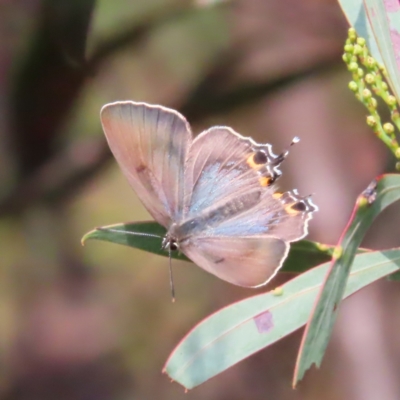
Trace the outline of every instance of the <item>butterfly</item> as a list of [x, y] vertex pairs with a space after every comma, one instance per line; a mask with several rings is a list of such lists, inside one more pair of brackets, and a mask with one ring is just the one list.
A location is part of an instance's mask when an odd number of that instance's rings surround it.
[[308, 222], [317, 208], [309, 197], [300, 197], [296, 190], [282, 193], [277, 191], [274, 184], [281, 174], [279, 167], [289, 151], [276, 156], [272, 151], [270, 144], [259, 144], [250, 138], [242, 136], [229, 127], [216, 126], [204, 131], [194, 138], [189, 123], [179, 112], [162, 106], [130, 101], [106, 104], [101, 111], [101, 122], [110, 148], [123, 173], [152, 217], [168, 231], [162, 242], [162, 247], [169, 252], [178, 250], [203, 269], [232, 284], [247, 287], [257, 287], [265, 284], [272, 279], [282, 265], [288, 253], [291, 242], [299, 240], [307, 234]]

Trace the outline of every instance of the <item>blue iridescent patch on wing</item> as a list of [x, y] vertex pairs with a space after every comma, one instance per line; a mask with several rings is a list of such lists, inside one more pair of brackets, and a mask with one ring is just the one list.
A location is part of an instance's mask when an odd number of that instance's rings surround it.
[[235, 182], [235, 180], [242, 172], [238, 169], [232, 169], [225, 172], [222, 180], [220, 173], [220, 163], [215, 163], [206, 167], [202, 172], [193, 190], [191, 202], [188, 215], [193, 216], [198, 215], [202, 211], [216, 203], [221, 198], [226, 197], [226, 187], [225, 182]]
[[274, 213], [259, 215], [256, 213], [252, 215], [247, 214], [242, 216], [244, 217], [225, 220], [218, 225], [209, 230], [209, 234], [217, 236], [248, 236], [265, 234], [271, 231], [280, 220], [276, 218], [276, 214]]

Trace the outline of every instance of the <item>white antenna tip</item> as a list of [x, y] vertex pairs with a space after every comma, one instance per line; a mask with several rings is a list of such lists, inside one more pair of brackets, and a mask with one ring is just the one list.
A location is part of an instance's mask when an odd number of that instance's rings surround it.
[[300, 140], [300, 138], [296, 136], [295, 136], [292, 141], [292, 144], [295, 144], [299, 142]]

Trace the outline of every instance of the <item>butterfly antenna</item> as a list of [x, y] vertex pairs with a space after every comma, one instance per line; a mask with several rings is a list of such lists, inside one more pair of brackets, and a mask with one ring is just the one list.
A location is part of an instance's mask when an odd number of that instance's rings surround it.
[[293, 138], [289, 146], [285, 151], [278, 155], [276, 159], [273, 162], [274, 165], [278, 165], [286, 158], [289, 153], [289, 148], [300, 141], [300, 138], [296, 136], [296, 137]]
[[169, 254], [169, 268], [170, 280], [170, 284], [171, 292], [172, 302], [175, 302], [175, 291], [173, 277], [172, 264], [171, 249], [169, 246], [168, 250]]

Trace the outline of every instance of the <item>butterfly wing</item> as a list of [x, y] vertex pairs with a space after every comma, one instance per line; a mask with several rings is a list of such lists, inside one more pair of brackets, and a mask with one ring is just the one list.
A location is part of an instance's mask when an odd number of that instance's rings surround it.
[[182, 250], [195, 263], [207, 271], [226, 281], [236, 285], [247, 287], [257, 287], [265, 284], [274, 276], [281, 266], [289, 250], [289, 244], [280, 239], [272, 237], [247, 237], [231, 236], [229, 237], [199, 237], [189, 243], [188, 242]]
[[201, 267], [227, 281], [242, 286], [256, 287], [265, 284], [274, 276], [286, 257], [290, 242], [300, 239], [306, 235], [308, 222], [316, 208], [309, 198], [302, 198], [295, 192], [277, 193], [272, 183], [281, 174], [278, 168], [285, 155], [277, 156], [273, 154], [269, 145], [262, 145], [241, 136], [229, 128], [215, 127], [201, 134], [194, 141], [189, 151], [185, 174], [186, 186], [192, 188], [190, 195], [185, 196], [184, 223], [179, 227], [180, 250]]
[[187, 219], [198, 215], [209, 208], [224, 205], [233, 199], [240, 199], [252, 194], [259, 195], [261, 186], [268, 187], [280, 174], [279, 165], [283, 158], [273, 154], [269, 144], [261, 145], [248, 138], [243, 137], [228, 127], [213, 127], [196, 137], [189, 150], [185, 174], [185, 187], [192, 189], [185, 194], [185, 203], [184, 212]]
[[312, 213], [316, 209], [309, 199], [302, 199], [296, 193], [288, 192], [274, 197], [272, 186], [265, 192], [257, 204], [231, 217], [224, 217], [223, 207], [215, 214], [220, 216], [212, 218], [214, 211], [210, 210], [208, 215], [197, 217], [182, 225], [183, 240], [180, 245], [181, 251], [200, 267], [224, 280], [240, 286], [251, 287], [256, 287], [264, 285], [272, 279], [281, 267], [288, 253], [289, 243], [300, 239], [307, 234], [307, 225]]
[[185, 118], [176, 111], [163, 107], [128, 101], [126, 102], [118, 102], [106, 105], [101, 109], [101, 122], [110, 148], [122, 171], [144, 205], [157, 222], [168, 227], [171, 221], [176, 219], [182, 214], [183, 197], [184, 165], [188, 149], [192, 140], [190, 128]]

